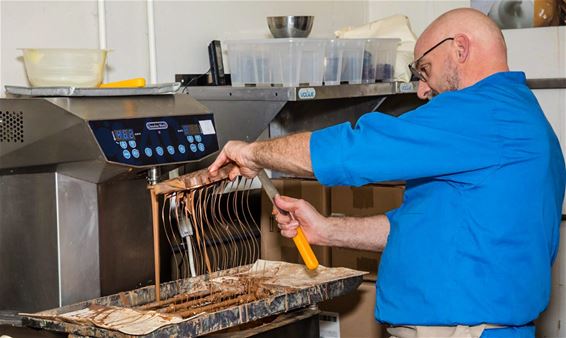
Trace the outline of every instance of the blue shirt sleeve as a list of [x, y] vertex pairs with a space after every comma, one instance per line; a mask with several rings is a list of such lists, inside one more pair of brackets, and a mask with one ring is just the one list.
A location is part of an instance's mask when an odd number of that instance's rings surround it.
[[[347, 185], [358, 186], [374, 182], [393, 180], [406, 180], [439, 176], [482, 169], [499, 164], [500, 146], [493, 140], [473, 136], [473, 131], [462, 132], [461, 128], [455, 128], [445, 121], [437, 125], [430, 123], [431, 118], [419, 119], [418, 114], [425, 114], [429, 117], [428, 108], [424, 110], [408, 112], [418, 118], [398, 118], [381, 113], [368, 113], [361, 117], [353, 129], [348, 122], [313, 132], [310, 141], [310, 148], [313, 170], [317, 180], [326, 185]], [[431, 116], [442, 116], [435, 112]]]

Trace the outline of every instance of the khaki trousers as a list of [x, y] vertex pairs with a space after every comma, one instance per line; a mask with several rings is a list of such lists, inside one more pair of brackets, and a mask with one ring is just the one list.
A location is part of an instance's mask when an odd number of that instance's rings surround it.
[[465, 326], [461, 325], [455, 326], [399, 326], [388, 328], [387, 331], [393, 336], [390, 338], [479, 338], [485, 329], [498, 328], [502, 328], [506, 326], [487, 324], [481, 324], [483, 325], [471, 326]]

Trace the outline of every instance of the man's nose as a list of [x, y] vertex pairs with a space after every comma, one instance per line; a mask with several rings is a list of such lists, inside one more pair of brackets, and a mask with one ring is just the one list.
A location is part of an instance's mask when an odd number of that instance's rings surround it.
[[419, 98], [424, 100], [429, 98], [432, 90], [427, 83], [428, 82], [419, 81], [418, 84], [417, 94]]

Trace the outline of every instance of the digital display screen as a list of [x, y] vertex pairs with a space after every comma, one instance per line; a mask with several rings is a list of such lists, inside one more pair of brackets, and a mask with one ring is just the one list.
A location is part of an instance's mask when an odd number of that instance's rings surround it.
[[201, 134], [201, 132], [200, 128], [198, 124], [187, 124], [189, 125], [184, 125], [182, 126], [184, 133], [186, 136], [191, 135]]
[[112, 132], [114, 140], [118, 142], [123, 141], [135, 140], [134, 133], [133, 129], [120, 129], [118, 130], [113, 130]]

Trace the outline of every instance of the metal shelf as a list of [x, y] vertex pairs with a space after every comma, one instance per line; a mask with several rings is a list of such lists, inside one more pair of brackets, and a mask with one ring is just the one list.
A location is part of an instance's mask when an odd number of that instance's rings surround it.
[[193, 87], [185, 87], [184, 91], [197, 99], [216, 100], [251, 101], [305, 101], [346, 98], [393, 95], [398, 94], [415, 93], [418, 86], [418, 82], [391, 82], [389, 83], [361, 84], [348, 84], [332, 86], [311, 86], [289, 87], [234, 87], [230, 86], [208, 87], [197, 86]]
[[[274, 101], [279, 102], [284, 101], [289, 102], [347, 98], [381, 96], [400, 94], [417, 93], [418, 81], [405, 83], [401, 82], [378, 83], [372, 84], [347, 84], [332, 86], [310, 86], [288, 87], [261, 87], [203, 86], [185, 87], [184, 92], [189, 94], [197, 99], [214, 100], [245, 101]], [[566, 78], [547, 78], [545, 79], [528, 79], [527, 84], [532, 89], [557, 89], [566, 88]]]
[[542, 78], [538, 79], [528, 79], [527, 82], [529, 88], [534, 89], [562, 89], [566, 88], [566, 78]]

